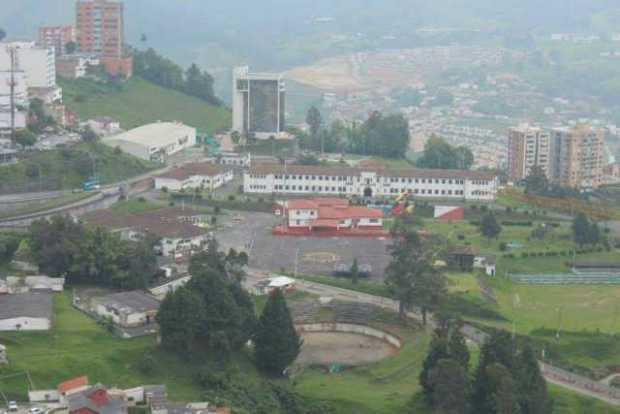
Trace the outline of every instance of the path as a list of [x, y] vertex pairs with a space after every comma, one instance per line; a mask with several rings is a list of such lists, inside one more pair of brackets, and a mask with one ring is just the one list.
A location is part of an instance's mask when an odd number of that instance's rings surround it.
[[[613, 405], [620, 405], [620, 390], [579, 375], [574, 374], [539, 361], [542, 373], [547, 381], [585, 396], [597, 399]], [[338, 300], [353, 301], [370, 304], [398, 312], [398, 302], [390, 299], [322, 284], [297, 279], [296, 289], [321, 296], [328, 296]], [[487, 335], [474, 327], [466, 324], [463, 329], [463, 334], [469, 339], [479, 344], [483, 343]], [[253, 285], [257, 282], [273, 275], [268, 272], [249, 269], [246, 284]], [[408, 312], [409, 317], [421, 321], [421, 314], [414, 312]]]

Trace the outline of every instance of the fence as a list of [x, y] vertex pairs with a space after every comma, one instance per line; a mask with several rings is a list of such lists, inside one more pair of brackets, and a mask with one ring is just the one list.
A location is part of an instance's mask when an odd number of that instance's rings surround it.
[[620, 284], [620, 274], [616, 273], [586, 273], [572, 274], [569, 273], [565, 274], [509, 274], [509, 278], [516, 283], [526, 284], [549, 285], [582, 284]]

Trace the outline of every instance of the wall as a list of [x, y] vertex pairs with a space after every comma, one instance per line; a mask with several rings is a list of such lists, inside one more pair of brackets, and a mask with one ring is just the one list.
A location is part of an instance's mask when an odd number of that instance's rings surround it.
[[35, 331], [50, 330], [50, 320], [46, 318], [40, 318], [21, 317], [17, 318], [0, 320], [0, 331], [17, 331], [16, 326], [20, 326], [19, 331]]
[[297, 332], [337, 332], [358, 334], [380, 339], [399, 349], [402, 348], [402, 341], [397, 337], [380, 330], [369, 327], [368, 326], [342, 323], [318, 323], [316, 324], [306, 324], [296, 325]]
[[30, 402], [41, 402], [60, 401], [60, 395], [58, 391], [54, 389], [50, 390], [39, 390], [29, 391], [28, 394]]
[[173, 191], [178, 191], [182, 189], [183, 187], [183, 182], [175, 179], [165, 178], [155, 178], [155, 188], [159, 190], [160, 190], [165, 187], [170, 190]]
[[191, 275], [177, 279], [173, 280], [163, 285], [155, 287], [150, 289], [150, 293], [159, 298], [165, 297], [168, 292], [172, 292], [184, 285], [191, 279]]

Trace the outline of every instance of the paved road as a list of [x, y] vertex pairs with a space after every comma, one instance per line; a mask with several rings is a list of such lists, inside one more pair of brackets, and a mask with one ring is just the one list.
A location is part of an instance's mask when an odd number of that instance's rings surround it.
[[[582, 395], [600, 400], [613, 405], [620, 405], [620, 390], [552, 366], [539, 361], [541, 365], [541, 371], [547, 381]], [[398, 312], [398, 303], [390, 299], [321, 284], [301, 280], [297, 280], [296, 289], [321, 296], [326, 296], [345, 301], [352, 301], [370, 304]], [[469, 339], [477, 343], [482, 343], [487, 335], [472, 326], [466, 325], [463, 330], [464, 335]], [[248, 273], [246, 284], [252, 286], [257, 282], [273, 275], [261, 270], [250, 269]], [[421, 315], [415, 312], [409, 312], [408, 317], [421, 321]]]

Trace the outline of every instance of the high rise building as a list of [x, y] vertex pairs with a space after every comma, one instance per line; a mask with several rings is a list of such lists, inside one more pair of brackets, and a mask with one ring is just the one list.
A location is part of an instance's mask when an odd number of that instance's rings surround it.
[[97, 56], [110, 75], [122, 75], [126, 77], [131, 77], [133, 61], [131, 57], [125, 53], [124, 44], [124, 6], [121, 0], [78, 0], [76, 4], [76, 17], [77, 43], [80, 52]]
[[248, 67], [238, 67], [233, 70], [233, 130], [246, 135], [254, 135], [258, 139], [267, 139], [271, 137], [281, 138], [285, 135], [285, 97], [286, 91], [284, 81], [281, 74], [251, 73]]
[[552, 151], [553, 155], [552, 164], [552, 180], [562, 186], [581, 189], [590, 189], [599, 187], [602, 183], [603, 176], [605, 141], [605, 131], [586, 124], [582, 124], [572, 128], [553, 128], [552, 133]]
[[76, 41], [75, 31], [73, 26], [44, 26], [39, 28], [38, 45], [47, 48], [53, 48], [57, 57], [65, 54], [65, 48], [67, 44]]
[[0, 43], [0, 71], [6, 71], [10, 70], [11, 64], [9, 49], [15, 50], [16, 58], [17, 70], [25, 73], [26, 88], [56, 89], [55, 53], [53, 49], [44, 47], [38, 46], [33, 42], [12, 42], [10, 43]]
[[532, 168], [536, 166], [541, 168], [546, 172], [548, 178], [551, 178], [551, 134], [543, 129], [525, 124], [509, 129], [508, 137], [508, 173], [511, 180], [520, 181], [528, 176]]

